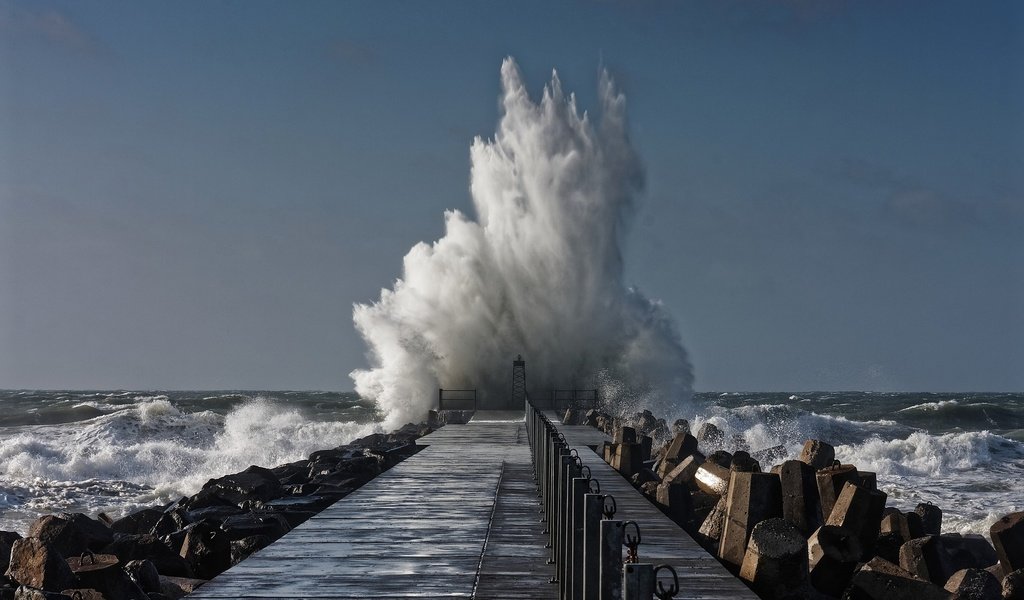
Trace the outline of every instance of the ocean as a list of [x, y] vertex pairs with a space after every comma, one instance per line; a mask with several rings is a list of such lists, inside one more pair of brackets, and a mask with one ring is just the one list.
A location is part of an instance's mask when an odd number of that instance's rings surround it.
[[[241, 470], [252, 464], [271, 466], [303, 458], [316, 449], [333, 447], [381, 429], [374, 405], [353, 393], [273, 391], [0, 391], [0, 530], [23, 532], [41, 514], [60, 511], [105, 512], [116, 518], [138, 508], [166, 503], [197, 491], [208, 479]], [[780, 445], [794, 458], [806, 438], [819, 438], [835, 445], [838, 459], [878, 474], [879, 487], [889, 495], [888, 505], [908, 509], [925, 500], [944, 509], [943, 531], [986, 534], [990, 523], [1006, 513], [1024, 509], [1024, 393], [931, 394], [927, 393], [818, 392], [812, 393], [699, 393], [682, 414], [695, 430], [707, 420], [725, 431], [728, 450], [744, 444], [754, 451]]]

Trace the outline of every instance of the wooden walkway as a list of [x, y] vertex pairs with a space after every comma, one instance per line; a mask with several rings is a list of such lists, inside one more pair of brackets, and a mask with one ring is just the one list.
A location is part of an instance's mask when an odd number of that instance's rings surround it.
[[445, 598], [554, 599], [555, 587], [547, 582], [554, 569], [547, 564], [546, 536], [541, 535], [539, 507], [524, 422], [474, 422], [464, 425], [449, 425], [417, 441], [425, 448], [299, 526], [274, 543], [207, 583], [188, 598]]
[[702, 548], [684, 531], [642, 495], [625, 479], [591, 449], [610, 437], [591, 426], [569, 426], [559, 423], [556, 413], [545, 412], [565, 438], [568, 445], [576, 449], [585, 465], [590, 466], [592, 477], [599, 481], [602, 493], [614, 495], [617, 506], [616, 519], [637, 521], [641, 531], [641, 543], [638, 554], [641, 563], [668, 564], [675, 569], [680, 581], [680, 590], [675, 599], [758, 599], [756, 595]]
[[[189, 596], [196, 599], [257, 598], [391, 598], [459, 598], [548, 600], [556, 597], [557, 587], [547, 582], [553, 573], [545, 543], [525, 426], [520, 413], [519, 420], [488, 421], [476, 419], [465, 425], [449, 425], [417, 441], [427, 447], [289, 532], [276, 542], [222, 574]], [[757, 598], [589, 448], [608, 438], [593, 428], [558, 425], [570, 445], [576, 448], [605, 492], [613, 494], [619, 507], [616, 518], [637, 520], [641, 527], [640, 562], [670, 563], [680, 575], [680, 592], [675, 598]]]

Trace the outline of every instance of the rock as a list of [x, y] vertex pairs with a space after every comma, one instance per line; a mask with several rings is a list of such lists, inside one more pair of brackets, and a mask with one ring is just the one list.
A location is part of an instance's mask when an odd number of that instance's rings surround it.
[[[112, 600], [104, 594], [94, 589], [84, 588], [77, 588], [75, 589], [62, 590], [61, 595], [71, 598], [71, 600]], [[149, 600], [144, 596], [142, 596], [142, 600]]]
[[971, 556], [972, 561], [969, 566], [979, 568], [984, 568], [998, 563], [998, 556], [992, 544], [984, 536], [977, 534], [969, 534], [962, 536], [960, 543], [960, 547]]
[[255, 535], [265, 535], [272, 539], [278, 539], [290, 530], [287, 520], [282, 515], [272, 512], [253, 512], [229, 517], [223, 520], [220, 527], [226, 532], [228, 540], [236, 540]]
[[85, 537], [89, 549], [95, 551], [99, 551], [113, 540], [114, 533], [107, 524], [81, 513], [60, 513], [58, 516], [62, 519], [72, 522]]
[[724, 443], [724, 434], [717, 426], [709, 422], [704, 422], [698, 430], [696, 437], [698, 443], [706, 449], [720, 448]]
[[180, 556], [187, 561], [193, 573], [202, 579], [211, 579], [231, 567], [231, 553], [230, 540], [225, 532], [209, 522], [200, 522], [191, 527], [186, 535], [179, 552]]
[[1024, 568], [1024, 512], [1016, 512], [1004, 516], [990, 527], [990, 535], [1001, 566], [1005, 573], [1010, 573]]
[[88, 540], [76, 524], [71, 521], [63, 519], [54, 515], [44, 515], [32, 523], [28, 530], [28, 536], [40, 539], [66, 558], [80, 555], [88, 549]]
[[723, 496], [728, 492], [731, 473], [728, 469], [708, 459], [695, 470], [694, 479], [698, 488], [705, 493]]
[[81, 557], [69, 558], [68, 562], [69, 566], [78, 578], [78, 587], [96, 590], [107, 600], [146, 600], [146, 594], [118, 564], [117, 556], [88, 554]]
[[914, 512], [920, 516], [924, 535], [939, 535], [941, 532], [942, 512], [939, 507], [929, 503], [919, 503], [916, 507]]
[[10, 555], [13, 544], [18, 540], [22, 539], [21, 535], [15, 532], [0, 531], [0, 569], [5, 570], [10, 561]]
[[827, 520], [837, 499], [846, 483], [860, 484], [857, 468], [852, 465], [840, 465], [817, 470], [816, 477], [823, 518]]
[[783, 518], [771, 518], [760, 522], [753, 528], [740, 570], [740, 577], [749, 582], [755, 591], [763, 598], [780, 598], [798, 596], [807, 586], [808, 555], [805, 537], [790, 523]]
[[826, 524], [840, 526], [845, 528], [858, 537], [863, 552], [862, 559], [870, 558], [876, 540], [879, 534], [880, 523], [887, 496], [884, 492], [866, 489], [847, 482], [826, 521]]
[[807, 547], [809, 562], [809, 579], [813, 587], [823, 593], [838, 597], [847, 586], [859, 562], [863, 552], [857, 537], [841, 527], [825, 525], [816, 530], [808, 540]]
[[1024, 600], [1024, 569], [1019, 569], [1005, 575], [1002, 580], [1002, 596], [1004, 600]]
[[48, 591], [27, 586], [18, 587], [13, 596], [14, 600], [73, 600], [72, 596], [59, 592]]
[[955, 600], [1001, 600], [1002, 596], [1000, 583], [993, 575], [982, 569], [963, 569], [954, 573], [947, 581], [944, 587], [945, 590], [952, 593]]
[[246, 558], [252, 554], [268, 546], [273, 540], [267, 536], [263, 535], [254, 535], [239, 540], [231, 541], [231, 565], [233, 566]]
[[657, 503], [657, 497], [659, 482], [655, 480], [645, 481], [640, 481], [640, 477], [639, 474], [634, 476], [632, 484], [640, 488], [641, 493], [653, 503]]
[[823, 519], [814, 468], [802, 461], [792, 460], [783, 463], [778, 474], [780, 478], [782, 495], [782, 517], [792, 524], [804, 535], [809, 535], [822, 525]]
[[[202, 491], [213, 495], [231, 504], [246, 508], [245, 504], [256, 500], [264, 502], [278, 498], [284, 495], [284, 491], [279, 481], [273, 473], [268, 469], [256, 466], [251, 466], [244, 471], [208, 481], [203, 487]], [[190, 504], [189, 509], [196, 508]]]
[[825, 442], [813, 439], [805, 440], [805, 442], [798, 460], [807, 464], [816, 470], [832, 467], [835, 457], [834, 447]]
[[183, 529], [193, 522], [189, 517], [187, 511], [180, 507], [176, 507], [165, 511], [149, 532], [158, 537], [162, 537]]
[[743, 561], [749, 536], [754, 526], [765, 519], [781, 516], [781, 487], [779, 477], [771, 474], [759, 473], [732, 472], [726, 504], [727, 508], [726, 516], [719, 547], [719, 558], [739, 566]]
[[712, 553], [717, 555], [727, 512], [727, 499], [723, 495], [718, 501], [703, 521], [698, 531], [700, 538], [704, 545], [710, 548]]
[[900, 566], [920, 579], [927, 580], [938, 585], [944, 585], [952, 572], [948, 556], [938, 537], [933, 535], [907, 541], [900, 549]]
[[932, 583], [918, 579], [908, 572], [896, 565], [875, 556], [857, 570], [842, 598], [878, 600], [948, 600], [949, 594], [942, 588]]
[[128, 515], [115, 521], [110, 525], [110, 529], [117, 533], [134, 535], [151, 533], [153, 528], [164, 514], [162, 509], [156, 508], [146, 508]]
[[9, 568], [4, 575], [23, 585], [55, 592], [73, 587], [75, 579], [74, 575], [62, 556], [53, 548], [38, 538], [29, 537], [15, 541], [12, 545]]
[[124, 566], [124, 570], [133, 581], [144, 591], [148, 593], [159, 593], [161, 590], [159, 573], [151, 561], [145, 560], [133, 560], [128, 562]]
[[104, 549], [105, 553], [116, 555], [123, 564], [133, 560], [150, 560], [161, 575], [188, 577], [193, 574], [187, 561], [173, 551], [156, 537], [150, 534], [140, 535], [120, 535]]
[[671, 433], [675, 434], [682, 433], [690, 433], [690, 426], [688, 420], [684, 419], [676, 419], [673, 423], [671, 427]]
[[784, 445], [778, 445], [756, 451], [751, 454], [761, 465], [769, 465], [785, 458], [787, 452]]
[[193, 592], [206, 583], [206, 580], [190, 578], [160, 575], [161, 593], [173, 600], [177, 600]]

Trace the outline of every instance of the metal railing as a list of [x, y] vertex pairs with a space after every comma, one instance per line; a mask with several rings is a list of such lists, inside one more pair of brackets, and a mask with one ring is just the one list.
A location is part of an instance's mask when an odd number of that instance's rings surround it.
[[[595, 479], [575, 448], [570, 448], [564, 436], [526, 395], [526, 426], [534, 464], [534, 471], [542, 506], [541, 512], [550, 551], [548, 563], [554, 565], [555, 572], [550, 582], [558, 585], [559, 600], [649, 600], [655, 596], [663, 600], [670, 600], [678, 591], [678, 578], [670, 565], [655, 565], [639, 563], [638, 552], [641, 541], [640, 527], [635, 521], [615, 520], [616, 504], [613, 495], [601, 493], [599, 482]], [[670, 576], [672, 583], [666, 586], [657, 576], [665, 570]], [[623, 547], [628, 549], [623, 558]]]
[[576, 409], [590, 409], [597, 408], [599, 404], [598, 389], [553, 389], [545, 393], [531, 397], [533, 402], [539, 409], [561, 411], [571, 408]]

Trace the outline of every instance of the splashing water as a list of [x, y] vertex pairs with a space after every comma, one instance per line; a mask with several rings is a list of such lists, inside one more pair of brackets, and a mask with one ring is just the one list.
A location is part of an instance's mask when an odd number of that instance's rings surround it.
[[476, 221], [458, 211], [445, 212], [446, 234], [432, 245], [416, 244], [404, 258], [403, 276], [373, 304], [356, 304], [354, 322], [370, 349], [371, 368], [352, 372], [358, 394], [376, 401], [390, 426], [421, 419], [432, 406], [437, 387], [480, 389], [482, 406], [496, 406], [506, 400], [511, 358], [520, 353], [528, 360], [530, 389], [603, 385], [613, 401], [641, 400], [658, 414], [673, 415], [691, 394], [693, 372], [672, 320], [659, 305], [623, 283], [622, 236], [642, 183], [641, 167], [628, 138], [624, 99], [604, 72], [599, 80], [600, 116], [597, 122], [578, 112], [574, 95], [565, 96], [556, 72], [537, 103], [531, 101], [514, 60], [506, 59], [501, 67], [503, 113], [493, 140], [475, 139], [471, 148], [471, 189]]

